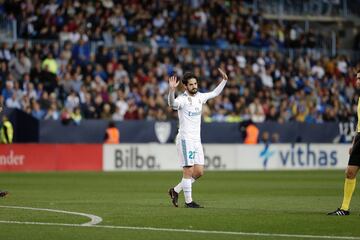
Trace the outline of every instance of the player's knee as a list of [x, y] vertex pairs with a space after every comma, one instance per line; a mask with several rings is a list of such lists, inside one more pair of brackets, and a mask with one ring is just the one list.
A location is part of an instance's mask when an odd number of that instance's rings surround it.
[[198, 171], [194, 174], [193, 178], [196, 179], [197, 179], [204, 175], [204, 171]]
[[354, 179], [356, 176], [356, 171], [355, 171], [352, 169], [347, 168], [345, 173], [346, 177], [346, 178], [350, 179]]
[[193, 167], [184, 167], [183, 170], [183, 176], [189, 178], [191, 178], [193, 176], [194, 172], [194, 171]]

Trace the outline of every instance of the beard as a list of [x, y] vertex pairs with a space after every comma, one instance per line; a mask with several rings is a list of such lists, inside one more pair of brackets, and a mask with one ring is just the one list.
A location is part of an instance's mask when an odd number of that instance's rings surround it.
[[193, 89], [190, 91], [188, 91], [192, 94], [195, 94], [199, 91], [197, 90], [199, 89], [195, 88]]

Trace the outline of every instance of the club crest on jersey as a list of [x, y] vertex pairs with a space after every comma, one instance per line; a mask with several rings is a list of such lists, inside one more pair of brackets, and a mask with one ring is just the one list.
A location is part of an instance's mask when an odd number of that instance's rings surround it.
[[188, 102], [189, 100], [190, 105], [192, 105], [192, 101], [191, 97], [188, 97]]

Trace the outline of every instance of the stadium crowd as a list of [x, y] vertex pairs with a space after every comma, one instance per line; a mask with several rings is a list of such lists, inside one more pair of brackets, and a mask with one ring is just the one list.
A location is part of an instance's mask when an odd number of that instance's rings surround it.
[[[278, 23], [264, 20], [261, 15], [244, 8], [240, 2], [216, 1], [197, 6], [195, 0], [186, 4], [170, 1], [134, 1], [125, 7], [117, 1], [53, 1], [5, 1], [0, 11], [17, 19], [20, 36], [32, 40], [14, 44], [3, 43], [0, 49], [0, 71], [1, 89], [0, 104], [7, 107], [22, 109], [38, 119], [47, 119], [80, 122], [82, 118], [92, 119], [133, 120], [167, 120], [176, 118], [176, 113], [167, 107], [168, 77], [174, 73], [181, 77], [185, 71], [192, 71], [200, 78], [199, 91], [208, 91], [213, 89], [219, 79], [217, 67], [225, 69], [230, 77], [223, 94], [207, 104], [204, 111], [204, 121], [239, 122], [251, 119], [255, 122], [274, 121], [279, 122], [294, 121], [316, 123], [331, 121], [347, 121], [354, 116], [358, 95], [354, 87], [357, 66], [345, 56], [327, 57], [311, 50], [322, 43], [320, 35], [312, 31], [305, 33], [293, 25], [284, 26]], [[284, 47], [311, 49], [290, 57], [280, 50]], [[53, 40], [40, 43], [33, 39]], [[243, 46], [248, 48], [230, 48], [234, 45]]]
[[196, 0], [173, 1], [157, 0], [139, 0], [127, 1], [125, 5], [121, 0], [84, 1], [60, 0], [41, 1], [37, 0], [29, 0], [27, 1], [5, 1], [0, 8], [0, 12], [9, 18], [17, 20], [19, 36], [23, 38], [68, 41], [75, 43], [82, 41], [93, 41], [102, 42], [108, 45], [124, 44], [128, 41], [148, 43], [154, 42], [158, 44], [184, 44], [213, 46], [221, 48], [225, 48], [232, 44], [255, 47], [273, 47], [306, 48], [323, 47], [331, 37], [329, 32], [320, 29], [316, 31], [312, 29], [306, 32], [302, 26], [293, 22], [289, 22], [265, 19], [261, 11], [256, 11], [241, 1], [232, 1], [216, 0], [212, 1]]

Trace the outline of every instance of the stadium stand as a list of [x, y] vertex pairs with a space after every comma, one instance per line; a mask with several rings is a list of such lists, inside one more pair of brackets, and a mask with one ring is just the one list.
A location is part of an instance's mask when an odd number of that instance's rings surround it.
[[[336, 18], [338, 22], [350, 22], [356, 27], [359, 15], [343, 2], [317, 7], [306, 2], [286, 8], [277, 1], [131, 1], [127, 4], [112, 0], [94, 1], [34, 1], [4, 1], [0, 6], [0, 12], [7, 21], [15, 22], [17, 41], [3, 41], [0, 48], [0, 71], [1, 89], [0, 104], [9, 108], [18, 108], [38, 119], [65, 119], [71, 117], [74, 111], [80, 109], [83, 119], [142, 120], [167, 120], [177, 118], [166, 104], [168, 77], [173, 74], [180, 76], [187, 70], [193, 70], [200, 78], [200, 90], [206, 91], [213, 88], [219, 77], [216, 68], [220, 66], [227, 71], [231, 79], [223, 95], [208, 103], [204, 118], [208, 122], [239, 122], [251, 119], [255, 122], [271, 121], [281, 123], [292, 121], [317, 123], [353, 120], [358, 94], [355, 90], [355, 73], [359, 66], [355, 53], [345, 54], [339, 34], [335, 36], [321, 28], [309, 28], [309, 24], [320, 26], [329, 17]], [[305, 16], [306, 8], [315, 15], [320, 11], [323, 17], [316, 21]], [[358, 35], [353, 35], [351, 41], [353, 50], [358, 50]], [[283, 13], [280, 18], [273, 17], [279, 7]], [[287, 5], [293, 1], [280, 1]]]

